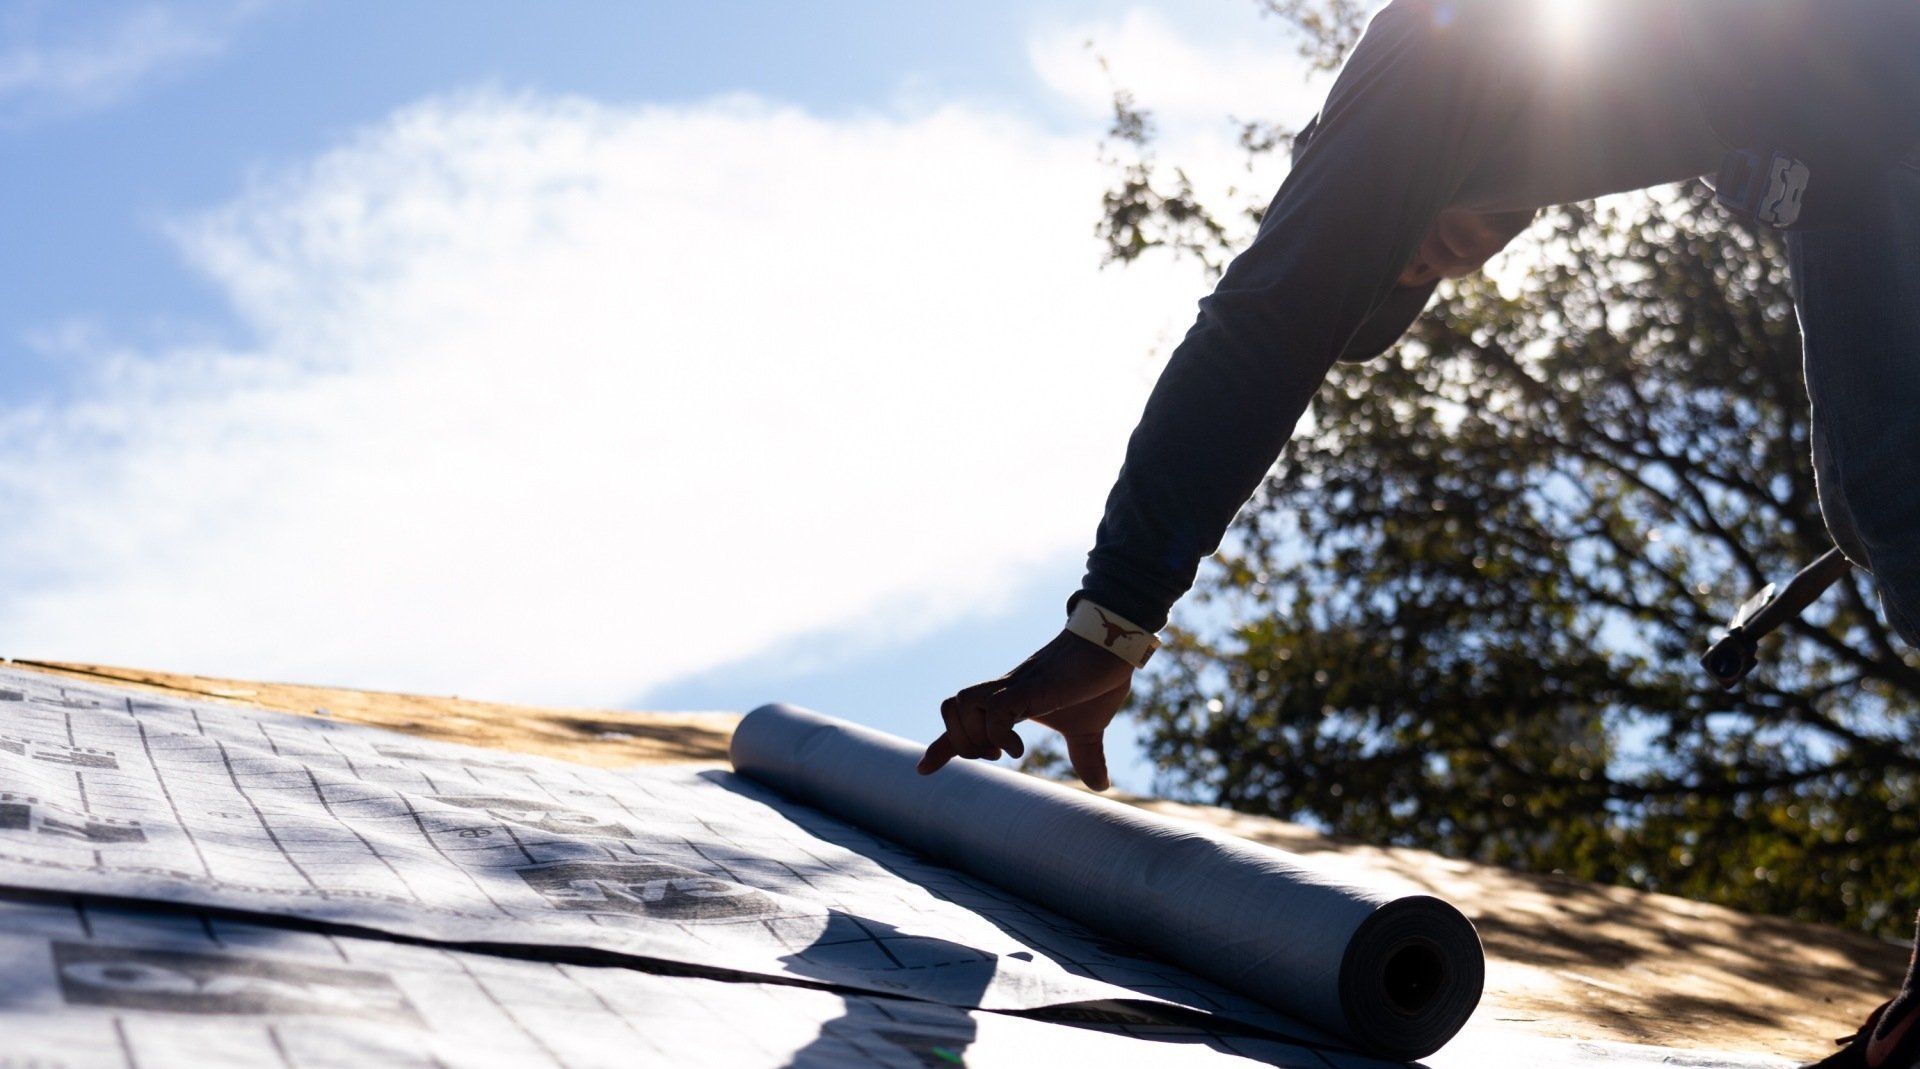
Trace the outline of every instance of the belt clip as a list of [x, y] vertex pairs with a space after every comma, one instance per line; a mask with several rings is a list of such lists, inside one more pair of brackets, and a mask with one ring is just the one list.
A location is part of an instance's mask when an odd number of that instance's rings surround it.
[[1738, 217], [1779, 230], [1791, 229], [1800, 218], [1805, 193], [1811, 178], [1811, 168], [1798, 158], [1777, 150], [1765, 156], [1752, 150], [1736, 150], [1726, 154], [1714, 186], [1718, 202]]

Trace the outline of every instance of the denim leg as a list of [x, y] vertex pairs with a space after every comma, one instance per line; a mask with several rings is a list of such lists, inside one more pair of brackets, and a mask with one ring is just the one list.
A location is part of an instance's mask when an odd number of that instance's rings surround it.
[[1796, 302], [1804, 339], [1806, 385], [1812, 402], [1812, 436], [1819, 500], [1828, 526], [1848, 558], [1873, 573], [1887, 620], [1911, 646], [1920, 647], [1920, 173], [1898, 167], [1885, 194], [1857, 227], [1788, 235]]

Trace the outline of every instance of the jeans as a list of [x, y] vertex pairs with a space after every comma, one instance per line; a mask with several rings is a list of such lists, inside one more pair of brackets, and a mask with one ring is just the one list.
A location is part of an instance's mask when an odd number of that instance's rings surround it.
[[[1724, 149], [1699, 105], [1687, 32], [1672, 0], [1609, 0], [1582, 5], [1549, 5], [1530, 0], [1396, 0], [1377, 15], [1348, 60], [1252, 243], [1230, 264], [1151, 394], [1102, 520], [1080, 593], [1139, 625], [1157, 630], [1278, 455], [1331, 365], [1371, 320], [1395, 304], [1396, 279], [1441, 211], [1527, 209], [1682, 180], [1717, 170]], [[1792, 244], [1822, 472], [1822, 507], [1850, 557], [1874, 570], [1890, 617], [1908, 640], [1919, 645], [1920, 523], [1920, 201], [1906, 184], [1875, 225], [1857, 231], [1796, 237]]]

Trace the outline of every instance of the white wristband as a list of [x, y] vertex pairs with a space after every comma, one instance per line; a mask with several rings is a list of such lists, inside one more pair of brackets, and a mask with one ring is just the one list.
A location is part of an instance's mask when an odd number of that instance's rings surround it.
[[1083, 597], [1077, 603], [1067, 622], [1066, 630], [1107, 650], [1135, 668], [1142, 668], [1161, 643], [1157, 636]]

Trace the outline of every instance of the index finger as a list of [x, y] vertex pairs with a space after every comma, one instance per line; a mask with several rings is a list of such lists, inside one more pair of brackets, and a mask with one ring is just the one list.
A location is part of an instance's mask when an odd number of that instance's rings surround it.
[[957, 752], [947, 733], [943, 732], [927, 749], [915, 769], [920, 775], [929, 775], [943, 767], [956, 756]]

